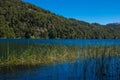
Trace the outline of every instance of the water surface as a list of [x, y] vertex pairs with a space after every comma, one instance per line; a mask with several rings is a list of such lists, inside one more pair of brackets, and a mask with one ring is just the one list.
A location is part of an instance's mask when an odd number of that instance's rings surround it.
[[[115, 56], [109, 57], [110, 56], [106, 57], [94, 58], [90, 59], [86, 58], [84, 60], [78, 59], [74, 61], [70, 62], [62, 62], [54, 64], [50, 64], [34, 66], [24, 67], [26, 66], [18, 66], [14, 68], [10, 68], [4, 69], [0, 71], [0, 80], [119, 80], [120, 78], [120, 58], [119, 56]], [[91, 45], [96, 46], [96, 45], [107, 46], [115, 46], [119, 47], [120, 45], [120, 41], [118, 38], [117, 40], [111, 39], [103, 39], [99, 40], [95, 39], [84, 39], [86, 40], [78, 39], [46, 39], [24, 39], [0, 39], [0, 53], [3, 54], [6, 52], [7, 54], [7, 50], [10, 49], [11, 51], [15, 50], [19, 53], [23, 50], [30, 46], [31, 44], [35, 44], [54, 45], [66, 45], [87, 46]]]

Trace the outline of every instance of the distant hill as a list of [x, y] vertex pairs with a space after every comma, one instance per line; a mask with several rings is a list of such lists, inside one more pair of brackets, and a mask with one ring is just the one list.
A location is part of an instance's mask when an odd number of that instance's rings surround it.
[[62, 16], [57, 15], [49, 11], [43, 9], [32, 4], [24, 2], [20, 0], [0, 0], [0, 38], [85, 38], [99, 39], [108, 38], [120, 38], [120, 28], [119, 30], [113, 27], [114, 26], [106, 25], [102, 25], [95, 23], [91, 24], [83, 21], [81, 21], [74, 19], [69, 19]]
[[110, 23], [105, 26], [107, 26], [112, 28], [119, 32], [120, 32], [120, 23]]
[[106, 25], [108, 26], [116, 27], [119, 26], [120, 28], [120, 22], [118, 23], [110, 23]]

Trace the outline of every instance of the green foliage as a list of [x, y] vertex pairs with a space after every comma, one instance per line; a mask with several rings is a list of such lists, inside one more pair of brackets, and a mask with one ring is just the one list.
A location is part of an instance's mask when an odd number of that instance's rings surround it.
[[7, 22], [6, 23], [3, 16], [0, 16], [0, 37], [5, 38], [14, 38], [15, 36], [14, 37], [14, 32], [12, 28], [10, 28]]
[[20, 0], [1, 0], [0, 3], [0, 38], [100, 38], [98, 39], [105, 38], [120, 38], [120, 26], [118, 27], [110, 27], [101, 25], [96, 23], [92, 24], [87, 23], [87, 22], [75, 20], [76, 19], [68, 19], [58, 15], [54, 14], [49, 11], [43, 9], [31, 4], [23, 2]]

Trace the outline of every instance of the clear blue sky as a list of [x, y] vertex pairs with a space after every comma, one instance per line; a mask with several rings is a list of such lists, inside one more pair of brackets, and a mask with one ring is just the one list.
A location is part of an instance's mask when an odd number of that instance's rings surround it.
[[23, 1], [31, 3], [41, 7], [52, 12], [63, 16], [69, 18], [74, 18], [80, 20], [86, 21], [91, 23], [96, 22], [102, 24], [104, 24], [116, 22], [120, 22], [120, 0], [23, 0]]

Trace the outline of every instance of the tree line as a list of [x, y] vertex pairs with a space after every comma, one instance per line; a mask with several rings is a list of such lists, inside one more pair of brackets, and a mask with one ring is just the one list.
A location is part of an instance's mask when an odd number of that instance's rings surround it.
[[45, 10], [32, 4], [24, 2], [20, 0], [1, 0], [0, 3], [0, 38], [73, 38], [90, 39], [88, 38], [97, 39], [116, 38], [120, 38], [120, 26], [114, 27], [115, 26], [105, 25], [101, 25], [97, 23], [93, 23], [91, 24], [83, 21], [75, 20], [77, 19], [68, 18], [62, 17], [64, 16], [57, 15], [47, 10]]

